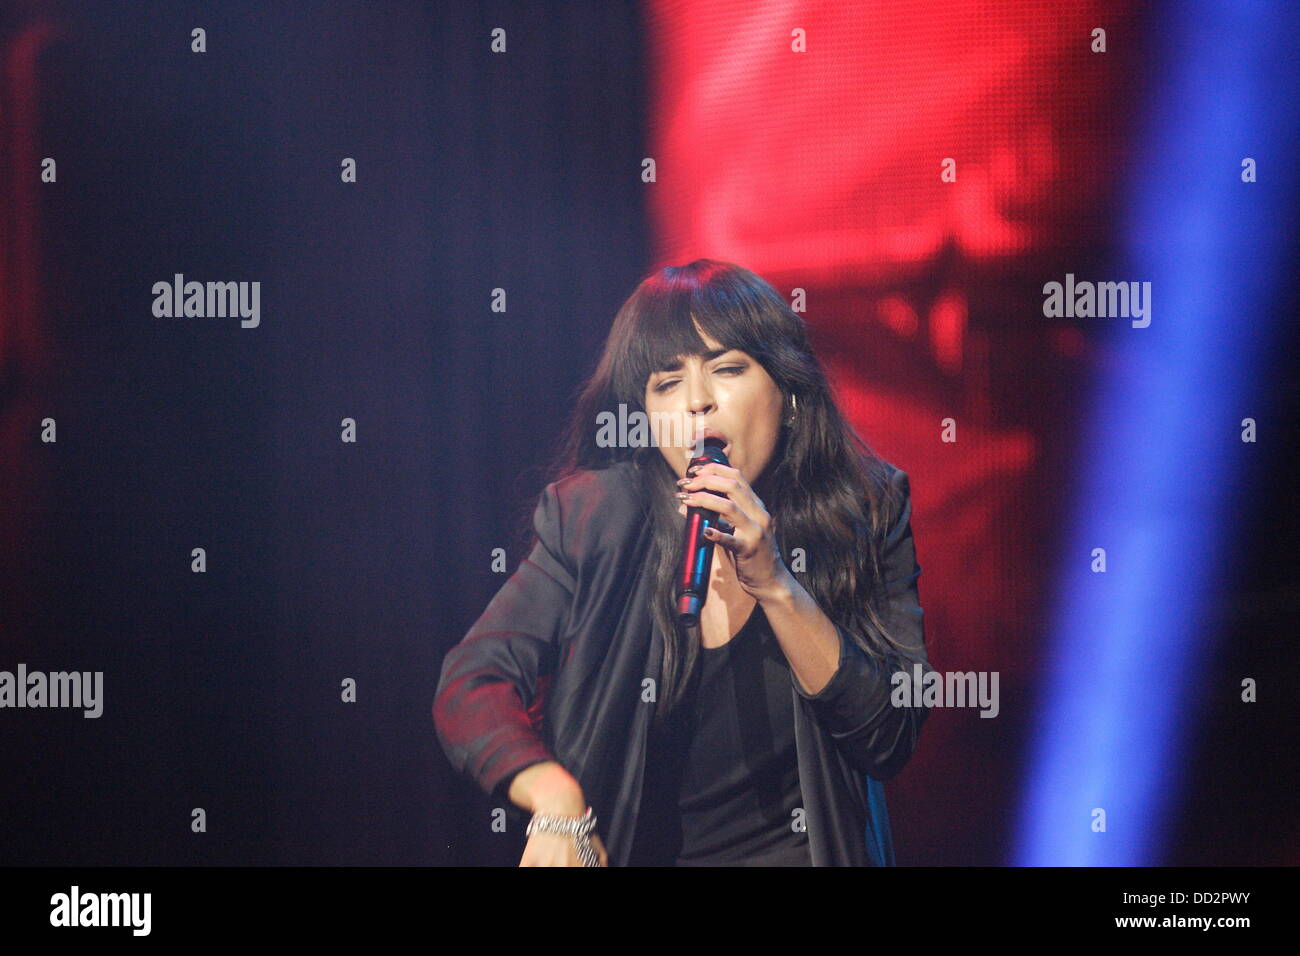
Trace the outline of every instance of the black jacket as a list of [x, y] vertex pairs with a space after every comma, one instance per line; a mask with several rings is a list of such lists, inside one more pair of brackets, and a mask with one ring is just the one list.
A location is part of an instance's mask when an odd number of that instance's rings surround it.
[[[533, 518], [539, 540], [460, 643], [446, 654], [432, 712], [438, 737], [453, 766], [502, 803], [513, 820], [524, 816], [505, 796], [513, 775], [533, 763], [555, 759], [577, 779], [595, 813], [611, 866], [627, 865], [636, 826], [653, 701], [643, 701], [648, 678], [658, 686], [664, 645], [650, 613], [649, 520], [630, 461], [603, 469], [582, 471], [547, 486]], [[800, 781], [812, 861], [814, 866], [893, 865], [894, 855], [882, 781], [896, 774], [910, 757], [928, 709], [892, 706], [890, 674], [897, 668], [884, 668], [866, 656], [836, 621], [841, 641], [840, 667], [820, 693], [809, 696], [791, 675]], [[885, 573], [890, 601], [885, 622], [905, 644], [923, 645], [923, 616], [916, 583], [919, 573], [910, 526], [911, 504], [907, 473], [890, 466], [892, 484], [903, 494], [885, 539]]]

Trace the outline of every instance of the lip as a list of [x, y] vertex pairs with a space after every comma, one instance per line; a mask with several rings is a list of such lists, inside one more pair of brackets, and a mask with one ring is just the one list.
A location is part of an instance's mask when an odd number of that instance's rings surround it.
[[723, 453], [730, 457], [731, 452], [731, 444], [728, 436], [716, 429], [707, 426], [700, 434], [700, 441], [711, 437], [719, 439], [724, 442]]

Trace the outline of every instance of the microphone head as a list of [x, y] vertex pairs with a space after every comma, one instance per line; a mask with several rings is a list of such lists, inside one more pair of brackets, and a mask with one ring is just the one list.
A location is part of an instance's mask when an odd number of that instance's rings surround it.
[[725, 441], [715, 436], [708, 436], [703, 439], [701, 454], [692, 459], [691, 465], [712, 462], [729, 467], [729, 460], [724, 451]]

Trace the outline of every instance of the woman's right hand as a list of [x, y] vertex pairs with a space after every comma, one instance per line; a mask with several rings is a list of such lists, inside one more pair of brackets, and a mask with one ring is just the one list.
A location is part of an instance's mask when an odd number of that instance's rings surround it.
[[[545, 761], [528, 767], [516, 775], [509, 788], [509, 796], [518, 805], [531, 812], [549, 815], [581, 817], [587, 808], [580, 783], [556, 761]], [[573, 837], [560, 834], [539, 832], [529, 836], [519, 866], [582, 866]], [[598, 834], [594, 830], [589, 837], [603, 867], [608, 865], [607, 852]]]
[[[579, 867], [583, 865], [577, 853], [575, 842], [572, 837], [560, 834], [539, 832], [529, 837], [519, 866], [558, 867]], [[608, 866], [607, 852], [598, 834], [593, 831], [590, 837], [592, 845], [597, 852], [602, 867]]]

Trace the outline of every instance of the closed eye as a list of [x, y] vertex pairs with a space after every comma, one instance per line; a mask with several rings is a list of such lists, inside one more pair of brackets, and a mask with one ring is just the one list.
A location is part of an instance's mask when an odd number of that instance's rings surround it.
[[[744, 372], [747, 366], [743, 365], [730, 365], [717, 368], [715, 372], [719, 374], [727, 374], [732, 376], [736, 376]], [[678, 379], [668, 379], [655, 386], [654, 391], [658, 393], [664, 392], [679, 381]]]

